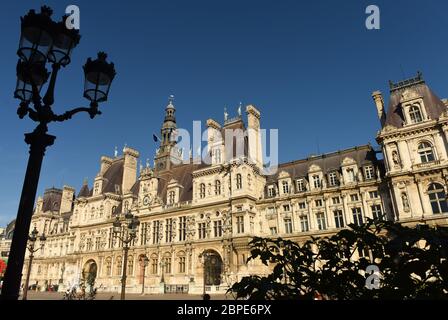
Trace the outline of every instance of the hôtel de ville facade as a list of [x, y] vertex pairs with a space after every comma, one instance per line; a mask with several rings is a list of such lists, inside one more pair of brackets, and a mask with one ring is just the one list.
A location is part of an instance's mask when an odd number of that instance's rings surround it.
[[[442, 225], [448, 222], [447, 186], [448, 182], [448, 101], [438, 97], [428, 86], [419, 72], [416, 77], [395, 83], [391, 82], [388, 97], [375, 90], [371, 108], [376, 107], [381, 127], [375, 137], [380, 148], [364, 145], [281, 164], [274, 175], [264, 175], [260, 134], [261, 110], [250, 104], [234, 118], [226, 115], [223, 124], [211, 119], [207, 120], [209, 164], [198, 161], [176, 164], [171, 161], [175, 145], [171, 136], [177, 127], [174, 102], [168, 101], [161, 127], [159, 146], [152, 165], [139, 165], [139, 151], [126, 146], [120, 153], [99, 158], [98, 173], [93, 181], [85, 181], [80, 191], [68, 186], [47, 189], [37, 201], [31, 227], [47, 235], [46, 247], [35, 254], [29, 285], [36, 284], [43, 289], [51, 285], [59, 285], [59, 291], [74, 285], [89, 277], [95, 277], [95, 285], [103, 291], [120, 292], [123, 267], [123, 245], [113, 234], [113, 223], [117, 216], [129, 211], [138, 217], [140, 222], [135, 240], [131, 243], [127, 265], [127, 292], [142, 292], [143, 268], [141, 256], [149, 259], [145, 272], [145, 293], [168, 293], [173, 292], [202, 293], [204, 280], [207, 292], [222, 292], [245, 275], [267, 273], [266, 267], [256, 261], [247, 261], [250, 251], [248, 243], [253, 236], [281, 237], [301, 242], [312, 236], [331, 235], [351, 223], [360, 224], [370, 218], [395, 220], [405, 224], [425, 223]], [[217, 139], [214, 135], [227, 129], [251, 130], [253, 134], [245, 135], [243, 155], [229, 160], [224, 157], [225, 139]], [[203, 253], [209, 257], [204, 265]]]

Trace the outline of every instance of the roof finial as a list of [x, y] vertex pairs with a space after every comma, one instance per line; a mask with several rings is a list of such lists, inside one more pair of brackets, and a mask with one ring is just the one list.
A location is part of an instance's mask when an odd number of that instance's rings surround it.
[[116, 147], [115, 145], [114, 153], [114, 157], [117, 157], [118, 155], [117, 145]]
[[146, 160], [146, 167], [149, 168], [150, 166], [150, 160], [148, 157]]
[[143, 169], [143, 166], [142, 161], [140, 158], [139, 163], [140, 173]]
[[174, 95], [170, 94], [172, 95], [170, 95], [168, 100], [170, 105], [173, 105], [174, 99]]
[[83, 185], [88, 185], [88, 179], [86, 176], [83, 180]]
[[227, 121], [228, 120], [228, 116], [227, 109], [228, 108], [224, 107], [224, 121]]
[[127, 143], [124, 144], [123, 153], [124, 151], [127, 147]]
[[242, 112], [242, 102], [239, 103], [238, 112], [238, 114], [241, 118]]

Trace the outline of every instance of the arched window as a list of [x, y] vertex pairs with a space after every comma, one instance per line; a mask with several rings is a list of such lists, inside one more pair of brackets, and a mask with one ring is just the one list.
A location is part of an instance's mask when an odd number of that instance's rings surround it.
[[204, 183], [201, 183], [200, 186], [200, 198], [205, 198], [206, 192], [206, 188]]
[[116, 268], [115, 275], [119, 276], [120, 275], [122, 274], [122, 260], [121, 256], [118, 256], [116, 259]]
[[132, 276], [133, 275], [133, 271], [134, 261], [133, 256], [129, 256], [128, 259], [127, 274], [128, 276]]
[[437, 183], [431, 183], [428, 188], [428, 194], [432, 209], [433, 213], [435, 214], [448, 212], [448, 207], [445, 190], [444, 189], [442, 185]]
[[111, 262], [111, 257], [107, 257], [109, 258], [106, 258], [106, 265], [105, 272], [105, 276], [111, 276], [112, 266]]
[[419, 144], [418, 148], [418, 152], [422, 163], [430, 162], [435, 160], [433, 149], [430, 143], [426, 142], [423, 142]]
[[409, 116], [412, 123], [418, 123], [423, 121], [423, 118], [419, 106], [415, 105], [414, 105], [409, 108]]
[[237, 174], [236, 177], [236, 187], [237, 189], [241, 189], [242, 187], [242, 178], [241, 174]]
[[215, 183], [215, 195], [220, 195], [221, 193], [221, 182], [218, 180], [216, 180]]
[[249, 188], [251, 188], [252, 179], [251, 174], [248, 174], [247, 177], [247, 183]]

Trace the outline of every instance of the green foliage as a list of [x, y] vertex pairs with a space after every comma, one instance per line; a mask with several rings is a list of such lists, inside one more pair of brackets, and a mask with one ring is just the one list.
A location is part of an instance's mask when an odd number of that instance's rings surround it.
[[[344, 300], [355, 299], [448, 299], [448, 228], [422, 225], [413, 228], [407, 227], [395, 222], [374, 220], [369, 219], [363, 226], [349, 225], [349, 229], [343, 229], [333, 236], [311, 239], [302, 244], [280, 238], [272, 239], [256, 237], [250, 242], [251, 254], [248, 260], [259, 259], [264, 265], [272, 267], [272, 272], [266, 276], [254, 275], [245, 277], [239, 282], [234, 284], [229, 290], [239, 298], [260, 299], [313, 299], [317, 295], [330, 299]], [[367, 267], [373, 264], [379, 267], [380, 273], [380, 285], [378, 289], [369, 289], [366, 285], [367, 277], [371, 274], [366, 274]], [[354, 252], [365, 249], [369, 252], [368, 256], [354, 259]]]

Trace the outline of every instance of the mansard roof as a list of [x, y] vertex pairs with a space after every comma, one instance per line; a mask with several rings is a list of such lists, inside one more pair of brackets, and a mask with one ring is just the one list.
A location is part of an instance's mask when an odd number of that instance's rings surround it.
[[124, 165], [124, 158], [122, 157], [113, 162], [110, 167], [106, 170], [103, 176], [104, 181], [103, 184], [102, 192], [105, 193], [116, 193], [115, 185], [118, 185], [120, 188], [120, 194], [121, 192], [121, 188], [123, 179]]
[[409, 79], [396, 83], [390, 82], [390, 89], [391, 89], [388, 109], [386, 115], [385, 126], [389, 125], [398, 128], [402, 127], [405, 120], [403, 115], [400, 101], [405, 90], [409, 90], [415, 91], [418, 95], [422, 97], [427, 114], [430, 119], [438, 119], [443, 112], [447, 110], [447, 107], [441, 99], [436, 95], [433, 92], [425, 83], [420, 72], [415, 78]]
[[54, 188], [50, 188], [45, 190], [43, 200], [42, 212], [55, 211], [59, 211], [62, 197], [62, 190], [60, 189]]
[[199, 170], [209, 165], [201, 162], [200, 164], [192, 163], [186, 164], [182, 164], [171, 167], [171, 169], [166, 171], [160, 172], [159, 178], [158, 190], [158, 194], [161, 199], [165, 199], [167, 192], [167, 186], [169, 182], [173, 179], [177, 180], [179, 184], [184, 187], [180, 190], [179, 201], [181, 202], [188, 201], [192, 200], [193, 196], [193, 179], [192, 174], [195, 170]]
[[277, 181], [280, 173], [284, 172], [288, 173], [291, 178], [294, 179], [302, 177], [307, 177], [310, 167], [314, 167], [318, 166], [322, 171], [324, 175], [335, 170], [339, 170], [345, 158], [346, 159], [353, 159], [358, 167], [372, 163], [378, 165], [379, 163], [376, 157], [375, 152], [370, 145], [362, 145], [347, 149], [321, 155], [308, 157], [308, 158], [285, 163], [279, 165], [276, 175], [267, 176], [268, 183]]
[[92, 193], [87, 184], [88, 183], [84, 183], [79, 192], [77, 197], [79, 198], [80, 197], [87, 197], [91, 196]]

